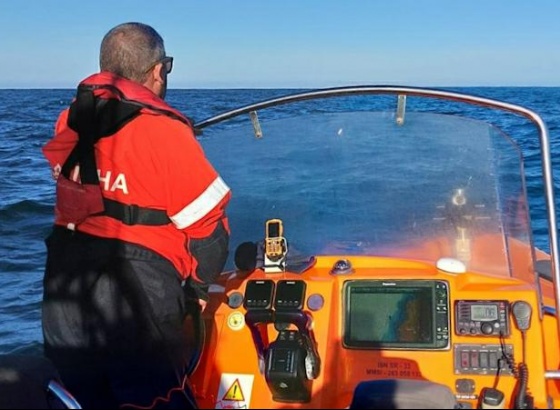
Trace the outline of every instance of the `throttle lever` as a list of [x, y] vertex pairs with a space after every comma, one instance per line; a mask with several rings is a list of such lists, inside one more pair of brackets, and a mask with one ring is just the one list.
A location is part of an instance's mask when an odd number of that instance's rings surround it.
[[310, 329], [311, 319], [307, 314], [300, 310], [286, 310], [282, 311], [277, 309], [275, 316], [275, 322], [294, 324], [301, 333], [306, 332]]

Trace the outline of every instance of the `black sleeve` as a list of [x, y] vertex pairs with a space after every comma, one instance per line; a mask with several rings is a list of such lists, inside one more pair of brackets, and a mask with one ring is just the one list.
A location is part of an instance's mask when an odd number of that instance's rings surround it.
[[229, 235], [222, 222], [223, 221], [219, 221], [215, 229], [210, 236], [200, 239], [190, 239], [188, 252], [197, 260], [198, 265], [196, 271], [196, 275], [200, 282], [190, 278], [190, 285], [200, 299], [207, 299], [207, 291], [210, 284], [214, 283], [224, 268], [229, 252]]

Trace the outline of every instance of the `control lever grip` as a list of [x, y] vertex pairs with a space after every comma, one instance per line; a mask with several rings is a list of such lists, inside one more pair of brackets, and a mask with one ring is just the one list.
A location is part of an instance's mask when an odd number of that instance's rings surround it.
[[305, 361], [306, 377], [310, 380], [315, 379], [320, 375], [321, 362], [320, 357], [317, 350], [316, 343], [312, 336], [309, 332], [307, 332], [302, 334], [302, 338], [304, 342], [304, 346], [307, 352], [307, 356], [306, 356]]
[[310, 326], [311, 318], [307, 314], [300, 310], [289, 310], [283, 311], [277, 310], [275, 313], [275, 321], [282, 323], [290, 323], [295, 325], [301, 333], [307, 332]]
[[257, 309], [253, 310], [248, 310], [245, 314], [245, 320], [248, 326], [255, 327], [260, 324], [264, 324], [273, 323], [275, 319], [274, 311], [267, 309]]

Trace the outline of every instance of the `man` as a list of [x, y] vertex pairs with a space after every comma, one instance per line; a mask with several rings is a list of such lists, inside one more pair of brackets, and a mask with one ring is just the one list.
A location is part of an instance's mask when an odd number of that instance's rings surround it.
[[43, 328], [45, 353], [56, 365], [66, 386], [84, 407], [101, 408], [187, 408], [196, 406], [188, 392], [186, 374], [189, 355], [184, 324], [193, 300], [203, 310], [207, 299], [207, 288], [223, 269], [228, 253], [229, 230], [225, 209], [230, 197], [230, 190], [205, 157], [188, 119], [163, 101], [167, 87], [167, 76], [172, 72], [173, 58], [166, 55], [163, 39], [152, 27], [139, 23], [126, 23], [113, 28], [103, 38], [100, 53], [100, 72], [80, 82], [75, 101], [60, 115], [55, 128], [55, 137], [42, 148], [57, 180], [54, 230], [47, 239], [47, 260], [44, 279]]

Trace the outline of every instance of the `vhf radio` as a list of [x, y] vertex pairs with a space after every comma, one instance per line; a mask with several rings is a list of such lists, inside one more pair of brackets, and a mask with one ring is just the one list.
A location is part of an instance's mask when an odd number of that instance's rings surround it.
[[455, 327], [455, 331], [457, 335], [470, 336], [509, 336], [510, 332], [508, 319], [509, 315], [509, 302], [505, 300], [475, 301], [477, 300], [459, 300], [455, 302], [455, 312], [456, 316]]

